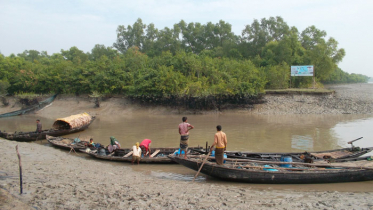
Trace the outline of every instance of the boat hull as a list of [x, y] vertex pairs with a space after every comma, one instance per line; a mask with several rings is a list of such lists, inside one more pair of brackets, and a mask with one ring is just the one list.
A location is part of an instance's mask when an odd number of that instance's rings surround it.
[[88, 128], [91, 123], [95, 120], [95, 117], [92, 117], [92, 119], [89, 123], [82, 126], [70, 129], [56, 129], [44, 130], [40, 133], [34, 132], [25, 132], [11, 133], [1, 132], [0, 130], [0, 137], [10, 140], [17, 141], [22, 141], [26, 142], [31, 141], [46, 139], [46, 135], [53, 136], [60, 136], [78, 132], [82, 131]]
[[[229, 168], [224, 165], [220, 166], [214, 163], [206, 162], [203, 166], [200, 172], [207, 175], [224, 180], [238, 182], [269, 184], [304, 184], [327, 183], [349, 182], [364, 181], [368, 181], [373, 180], [373, 169], [329, 169], [314, 171], [275, 171], [253, 170], [234, 168]], [[200, 162], [189, 159], [185, 159], [173, 156], [169, 156], [170, 159], [188, 168], [198, 171], [201, 165], [202, 160]]]

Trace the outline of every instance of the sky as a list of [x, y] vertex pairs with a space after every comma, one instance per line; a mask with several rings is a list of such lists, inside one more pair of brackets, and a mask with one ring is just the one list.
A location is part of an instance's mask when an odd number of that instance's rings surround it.
[[133, 25], [139, 17], [145, 25], [152, 23], [160, 30], [166, 27], [172, 28], [174, 24], [178, 23], [183, 19], [186, 23], [195, 22], [203, 24], [210, 22], [214, 24], [222, 20], [232, 25], [232, 31], [237, 35], [241, 35], [242, 30], [256, 19], [267, 18], [281, 16], [290, 27], [295, 26], [300, 32], [312, 25], [321, 30], [327, 31], [327, 38], [332, 37], [339, 42], [338, 48], [345, 48], [346, 56], [338, 65], [344, 72], [362, 74], [373, 78], [373, 69], [369, 68], [373, 54], [373, 1], [367, 0], [280, 0], [145, 0], [59, 0], [0, 0], [0, 53], [6, 56], [21, 53], [26, 50], [47, 51], [49, 55], [60, 53], [62, 49], [67, 50], [74, 46], [85, 52], [90, 52], [97, 43], [109, 47], [116, 41], [116, 30], [119, 25]]

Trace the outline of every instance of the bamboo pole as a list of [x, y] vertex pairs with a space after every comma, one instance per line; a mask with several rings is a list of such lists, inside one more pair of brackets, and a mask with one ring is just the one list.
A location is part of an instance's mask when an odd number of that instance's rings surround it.
[[20, 180], [20, 194], [24, 193], [23, 192], [22, 179], [22, 170], [21, 159], [20, 155], [18, 151], [18, 145], [16, 145], [16, 150], [19, 161]]
[[[209, 155], [210, 155], [212, 150], [214, 149], [212, 148], [211, 148], [208, 153], [206, 157], [203, 161], [198, 171], [194, 177], [192, 181], [193, 183], [194, 181], [200, 172], [203, 166], [209, 157]], [[215, 157], [214, 158], [215, 160]]]

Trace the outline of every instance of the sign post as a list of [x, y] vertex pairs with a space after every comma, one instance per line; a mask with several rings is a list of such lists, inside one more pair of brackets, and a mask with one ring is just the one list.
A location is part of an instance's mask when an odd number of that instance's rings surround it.
[[314, 66], [312, 65], [309, 65], [305, 66], [291, 66], [291, 76], [312, 76], [313, 78], [313, 87], [315, 90], [315, 75]]

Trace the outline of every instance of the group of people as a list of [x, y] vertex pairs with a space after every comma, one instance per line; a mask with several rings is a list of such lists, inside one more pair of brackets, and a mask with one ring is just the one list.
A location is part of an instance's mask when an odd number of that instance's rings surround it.
[[[226, 150], [227, 142], [227, 138], [226, 134], [222, 130], [221, 124], [216, 126], [217, 131], [214, 137], [214, 142], [211, 147], [212, 150], [215, 146], [215, 159], [217, 164], [222, 165], [224, 160], [224, 151]], [[188, 123], [187, 117], [182, 117], [182, 123], [180, 123], [178, 127], [180, 136], [180, 150], [179, 157], [181, 157], [183, 151], [185, 160], [187, 157], [187, 153], [189, 142], [189, 131], [195, 127]], [[141, 143], [137, 142], [132, 149], [132, 165], [135, 161], [139, 164], [141, 157], [148, 155], [151, 159], [151, 148], [150, 150], [151, 140], [149, 139], [144, 139]], [[110, 153], [116, 150], [121, 148], [121, 145], [115, 137], [111, 136], [110, 139], [110, 143], [107, 147]], [[37, 126], [36, 132], [42, 132], [42, 126], [40, 120], [36, 120]], [[89, 145], [91, 147], [97, 147], [101, 145], [95, 144], [91, 137]]]
[[[227, 138], [226, 134], [222, 131], [222, 127], [221, 125], [217, 125], [216, 127], [217, 131], [214, 137], [214, 142], [211, 146], [212, 150], [215, 146], [215, 157], [216, 163], [221, 166], [224, 162], [224, 151], [226, 150], [227, 144]], [[184, 157], [186, 160], [187, 156], [187, 152], [189, 141], [189, 131], [195, 127], [193, 126], [187, 122], [187, 117], [183, 117], [182, 119], [182, 123], [179, 124], [180, 143], [180, 150], [185, 152], [184, 153]], [[181, 156], [181, 152], [180, 151], [179, 157]]]
[[[224, 162], [224, 152], [227, 146], [227, 138], [226, 134], [222, 130], [221, 124], [216, 126], [217, 131], [214, 137], [214, 142], [211, 147], [212, 150], [215, 146], [215, 160], [218, 165], [222, 165]], [[195, 127], [186, 121], [188, 121], [187, 117], [182, 117], [182, 123], [180, 123], [178, 127], [180, 136], [180, 150], [179, 157], [181, 157], [184, 152], [184, 158], [187, 159], [187, 153], [189, 142], [189, 131]], [[144, 139], [141, 143], [137, 142], [133, 147], [132, 160], [132, 165], [136, 161], [138, 165], [143, 153], [145, 157], [148, 154], [150, 156], [151, 152], [150, 148], [151, 140], [149, 139]]]

